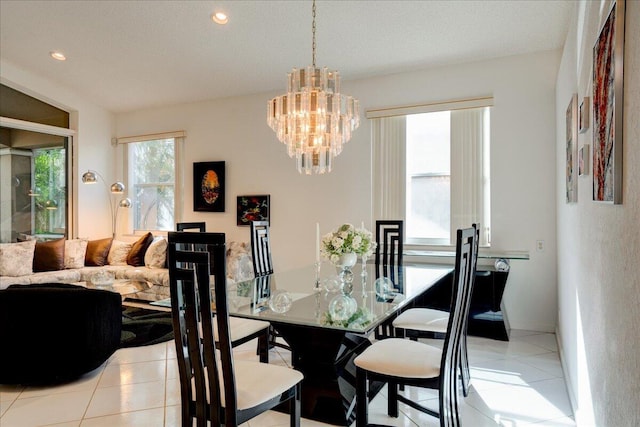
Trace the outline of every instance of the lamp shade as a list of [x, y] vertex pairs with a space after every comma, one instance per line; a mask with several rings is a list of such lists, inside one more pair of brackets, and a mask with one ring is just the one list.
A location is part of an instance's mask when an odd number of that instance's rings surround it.
[[90, 170], [89, 170], [82, 175], [82, 182], [86, 184], [93, 184], [97, 182], [97, 178], [96, 173]]
[[123, 193], [125, 189], [125, 185], [121, 182], [117, 181], [113, 183], [110, 188], [110, 192], [114, 194], [121, 194]]
[[132, 203], [130, 199], [129, 198], [125, 198], [119, 201], [119, 207], [126, 208], [130, 208]]

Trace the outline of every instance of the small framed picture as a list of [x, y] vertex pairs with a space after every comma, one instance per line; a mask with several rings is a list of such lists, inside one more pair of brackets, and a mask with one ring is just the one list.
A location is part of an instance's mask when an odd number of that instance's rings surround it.
[[252, 221], [270, 221], [270, 195], [245, 195], [241, 196], [237, 196], [237, 226], [249, 226]]
[[578, 168], [579, 176], [589, 175], [589, 145], [585, 143], [579, 150], [578, 158], [579, 164]]
[[584, 97], [580, 105], [579, 110], [579, 133], [583, 133], [587, 131], [589, 127], [589, 116], [590, 108], [589, 97]]
[[193, 164], [193, 195], [194, 211], [225, 212], [225, 161], [218, 161], [216, 162], [197, 162]]

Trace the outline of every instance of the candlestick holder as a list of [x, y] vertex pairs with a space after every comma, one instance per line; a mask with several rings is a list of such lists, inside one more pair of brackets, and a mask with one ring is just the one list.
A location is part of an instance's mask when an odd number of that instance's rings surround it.
[[365, 274], [361, 275], [362, 294], [363, 298], [366, 298], [367, 294], [367, 274]]
[[319, 292], [321, 291], [320, 278], [320, 273], [321, 265], [320, 261], [316, 261], [314, 265], [315, 267], [315, 279], [314, 290], [315, 292]]
[[362, 266], [361, 275], [363, 279], [366, 279], [367, 275], [368, 275], [366, 267], [367, 256], [366, 255], [362, 255], [361, 258]]

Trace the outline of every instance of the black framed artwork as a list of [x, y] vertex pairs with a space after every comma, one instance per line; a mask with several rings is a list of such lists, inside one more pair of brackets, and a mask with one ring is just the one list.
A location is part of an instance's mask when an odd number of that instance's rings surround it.
[[194, 211], [225, 212], [225, 161], [217, 161], [215, 162], [195, 162], [193, 165], [193, 189]]
[[270, 195], [244, 195], [240, 196], [237, 196], [237, 226], [249, 226], [252, 221], [270, 221]]

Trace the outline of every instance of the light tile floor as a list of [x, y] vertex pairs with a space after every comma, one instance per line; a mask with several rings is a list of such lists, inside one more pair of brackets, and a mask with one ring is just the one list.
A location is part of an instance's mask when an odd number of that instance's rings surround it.
[[[46, 426], [69, 427], [167, 427], [180, 425], [180, 408], [179, 383], [173, 341], [157, 345], [119, 350], [102, 366], [72, 383], [51, 387], [0, 386], [0, 427], [27, 427]], [[510, 427], [535, 425], [553, 427], [575, 426], [557, 350], [555, 335], [533, 332], [513, 330], [509, 343], [469, 336], [469, 353], [473, 388], [460, 407], [463, 425], [471, 427], [498, 426]], [[427, 427], [440, 425], [436, 419], [400, 403], [401, 415], [397, 418], [386, 417], [386, 391], [384, 390], [369, 405], [370, 422], [405, 427]], [[270, 411], [246, 423], [241, 427], [288, 427], [288, 415]], [[435, 409], [438, 403], [436, 391], [410, 388], [405, 392]], [[254, 343], [249, 343], [236, 350], [236, 357], [256, 360]], [[289, 353], [275, 348], [270, 355], [271, 363], [290, 364]], [[302, 427], [326, 426], [317, 422], [303, 419]], [[441, 341], [433, 340], [434, 344], [441, 345]]]

